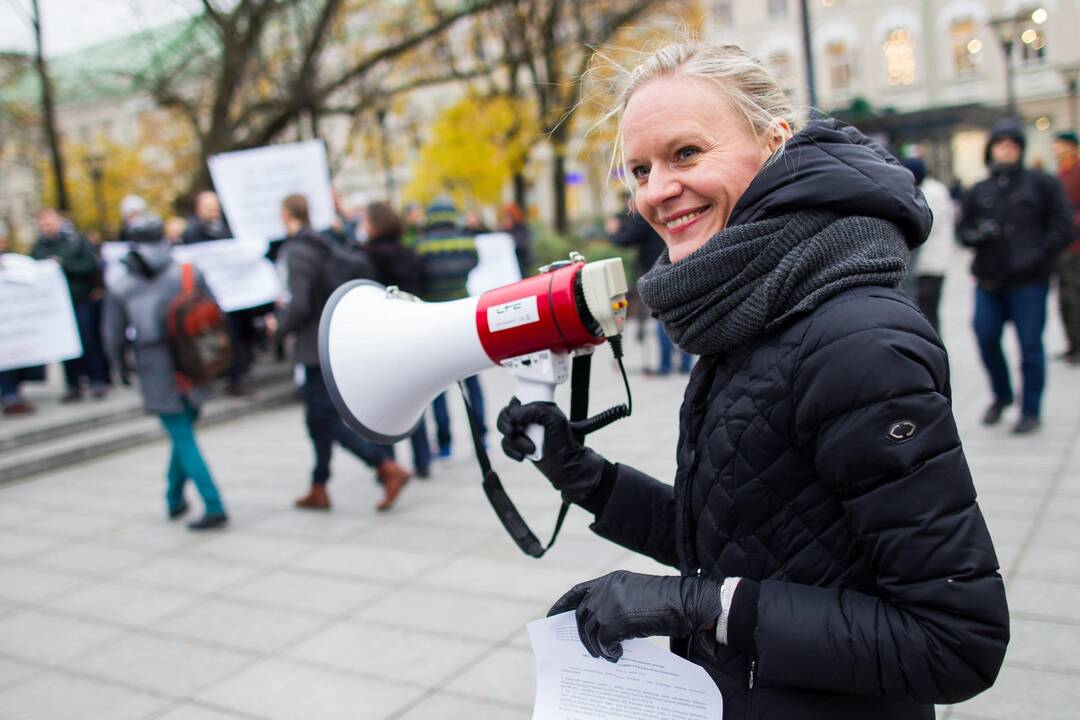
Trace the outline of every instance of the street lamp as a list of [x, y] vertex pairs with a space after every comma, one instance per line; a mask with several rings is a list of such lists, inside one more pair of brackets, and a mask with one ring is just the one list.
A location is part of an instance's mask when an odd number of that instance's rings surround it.
[[1080, 94], [1080, 62], [1058, 66], [1057, 69], [1064, 81], [1066, 85], [1069, 102], [1069, 106], [1070, 128], [1074, 131], [1080, 130], [1080, 104], [1078, 104], [1078, 94]]
[[1003, 50], [1006, 72], [1006, 86], [1007, 108], [1010, 116], [1016, 116], [1016, 104], [1014, 84], [1014, 71], [1012, 61], [1012, 53], [1016, 38], [1016, 31], [1022, 19], [1020, 16], [1001, 16], [990, 19], [988, 23], [997, 34]]
[[99, 150], [90, 150], [84, 159], [92, 183], [98, 218], [98, 226], [103, 237], [107, 235], [107, 211], [103, 185], [105, 156]]
[[[1017, 117], [1017, 111], [1014, 82], [1014, 70], [1012, 58], [1013, 50], [1021, 28], [1030, 22], [1040, 25], [1046, 21], [1048, 14], [1044, 8], [1038, 8], [1032, 11], [1021, 12], [1008, 16], [1000, 16], [989, 19], [988, 23], [997, 34], [1003, 50], [1006, 70], [1006, 85], [1007, 107], [1010, 116]], [[1027, 37], [1022, 40], [1029, 45], [1033, 41]], [[1034, 31], [1029, 28], [1027, 30], [1034, 38]]]

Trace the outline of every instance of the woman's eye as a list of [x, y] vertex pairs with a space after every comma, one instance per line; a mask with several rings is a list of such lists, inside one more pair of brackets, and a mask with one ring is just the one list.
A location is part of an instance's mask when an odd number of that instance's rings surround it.
[[642, 179], [648, 176], [649, 171], [648, 167], [641, 165], [632, 168], [631, 173], [633, 177], [638, 179]]
[[692, 146], [688, 146], [678, 150], [676, 154], [676, 160], [683, 161], [690, 159], [701, 151], [697, 148]]

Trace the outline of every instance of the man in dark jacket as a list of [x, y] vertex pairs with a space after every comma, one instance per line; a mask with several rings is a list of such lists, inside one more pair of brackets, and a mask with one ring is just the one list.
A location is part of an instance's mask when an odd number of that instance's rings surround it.
[[345, 425], [334, 406], [322, 375], [318, 349], [318, 334], [321, 311], [330, 294], [324, 271], [331, 241], [310, 228], [308, 205], [305, 196], [294, 194], [284, 199], [281, 216], [289, 236], [283, 246], [289, 299], [276, 329], [276, 340], [295, 334], [295, 361], [305, 369], [302, 395], [305, 406], [305, 421], [316, 453], [310, 492], [295, 502], [298, 508], [328, 511], [331, 505], [325, 488], [330, 476], [330, 464], [334, 441], [339, 443], [377, 471], [377, 477], [384, 487], [385, 496], [376, 507], [380, 510], [389, 510], [410, 476], [393, 460], [388, 448], [373, 444], [355, 433]]
[[[458, 211], [451, 200], [440, 197], [429, 206], [426, 217], [427, 224], [416, 240], [414, 248], [420, 259], [422, 268], [420, 296], [426, 302], [439, 302], [457, 300], [468, 296], [467, 283], [469, 273], [478, 263], [478, 255], [473, 237], [459, 225]], [[445, 391], [433, 401], [439, 459], [449, 459], [452, 454], [452, 437]], [[484, 423], [484, 399], [478, 376], [473, 375], [464, 380], [470, 404], [479, 422], [482, 434], [487, 432]]]
[[1074, 231], [1073, 240], [1062, 253], [1058, 264], [1059, 298], [1060, 309], [1068, 345], [1062, 359], [1073, 365], [1080, 365], [1080, 139], [1076, 132], [1062, 132], [1056, 138], [1052, 147], [1058, 166], [1058, 177], [1072, 206]]
[[977, 280], [974, 327], [977, 336], [981, 357], [990, 378], [994, 399], [983, 418], [984, 425], [996, 424], [1014, 399], [1009, 370], [1000, 344], [1005, 322], [1012, 321], [1020, 341], [1023, 384], [1020, 417], [1012, 432], [1024, 435], [1040, 428], [1040, 408], [1045, 379], [1045, 359], [1042, 337], [1045, 328], [1049, 282], [1058, 255], [1074, 236], [1069, 208], [1060, 184], [1047, 174], [1022, 167], [1025, 140], [1020, 125], [1014, 120], [1003, 120], [993, 126], [984, 157], [991, 176], [975, 185], [964, 198], [960, 235], [961, 242], [976, 251], [972, 270]]
[[107, 377], [103, 350], [99, 341], [100, 335], [94, 328], [91, 298], [99, 266], [90, 243], [65, 221], [55, 209], [47, 208], [40, 212], [38, 218], [39, 236], [31, 251], [31, 256], [36, 259], [52, 259], [61, 265], [68, 283], [83, 351], [82, 356], [63, 362], [67, 389], [60, 402], [74, 402], [82, 399], [81, 378], [87, 376], [94, 398], [105, 397]]
[[196, 198], [193, 215], [188, 218], [182, 238], [183, 244], [191, 244], [231, 238], [232, 232], [222, 212], [220, 202], [217, 194], [211, 191], [205, 191], [198, 194]]

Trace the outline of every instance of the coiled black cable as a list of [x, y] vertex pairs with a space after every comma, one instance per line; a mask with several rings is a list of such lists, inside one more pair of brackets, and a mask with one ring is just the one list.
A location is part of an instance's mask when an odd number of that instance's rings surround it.
[[586, 419], [570, 423], [572, 431], [580, 436], [584, 436], [601, 429], [617, 420], [630, 416], [632, 411], [632, 397], [627, 374], [623, 361], [622, 335], [614, 335], [608, 339], [613, 354], [621, 373], [627, 397], [627, 403], [614, 406]]

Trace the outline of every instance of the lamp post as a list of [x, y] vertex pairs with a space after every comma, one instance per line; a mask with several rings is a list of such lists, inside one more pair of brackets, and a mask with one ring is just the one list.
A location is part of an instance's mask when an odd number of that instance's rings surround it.
[[87, 171], [92, 183], [98, 219], [98, 226], [103, 237], [107, 235], [107, 211], [103, 185], [105, 156], [99, 151], [93, 150], [86, 155], [85, 160]]
[[1063, 79], [1066, 85], [1069, 102], [1069, 108], [1070, 128], [1074, 131], [1080, 130], [1080, 103], [1078, 103], [1078, 95], [1080, 95], [1080, 62], [1066, 65], [1061, 65], [1057, 68]]
[[1012, 60], [1012, 52], [1015, 45], [1017, 28], [1024, 18], [1018, 15], [1011, 16], [1001, 16], [989, 19], [988, 23], [994, 30], [998, 36], [1003, 51], [1006, 71], [1006, 104], [1009, 115], [1015, 117], [1017, 113], [1014, 83], [1014, 70]]

